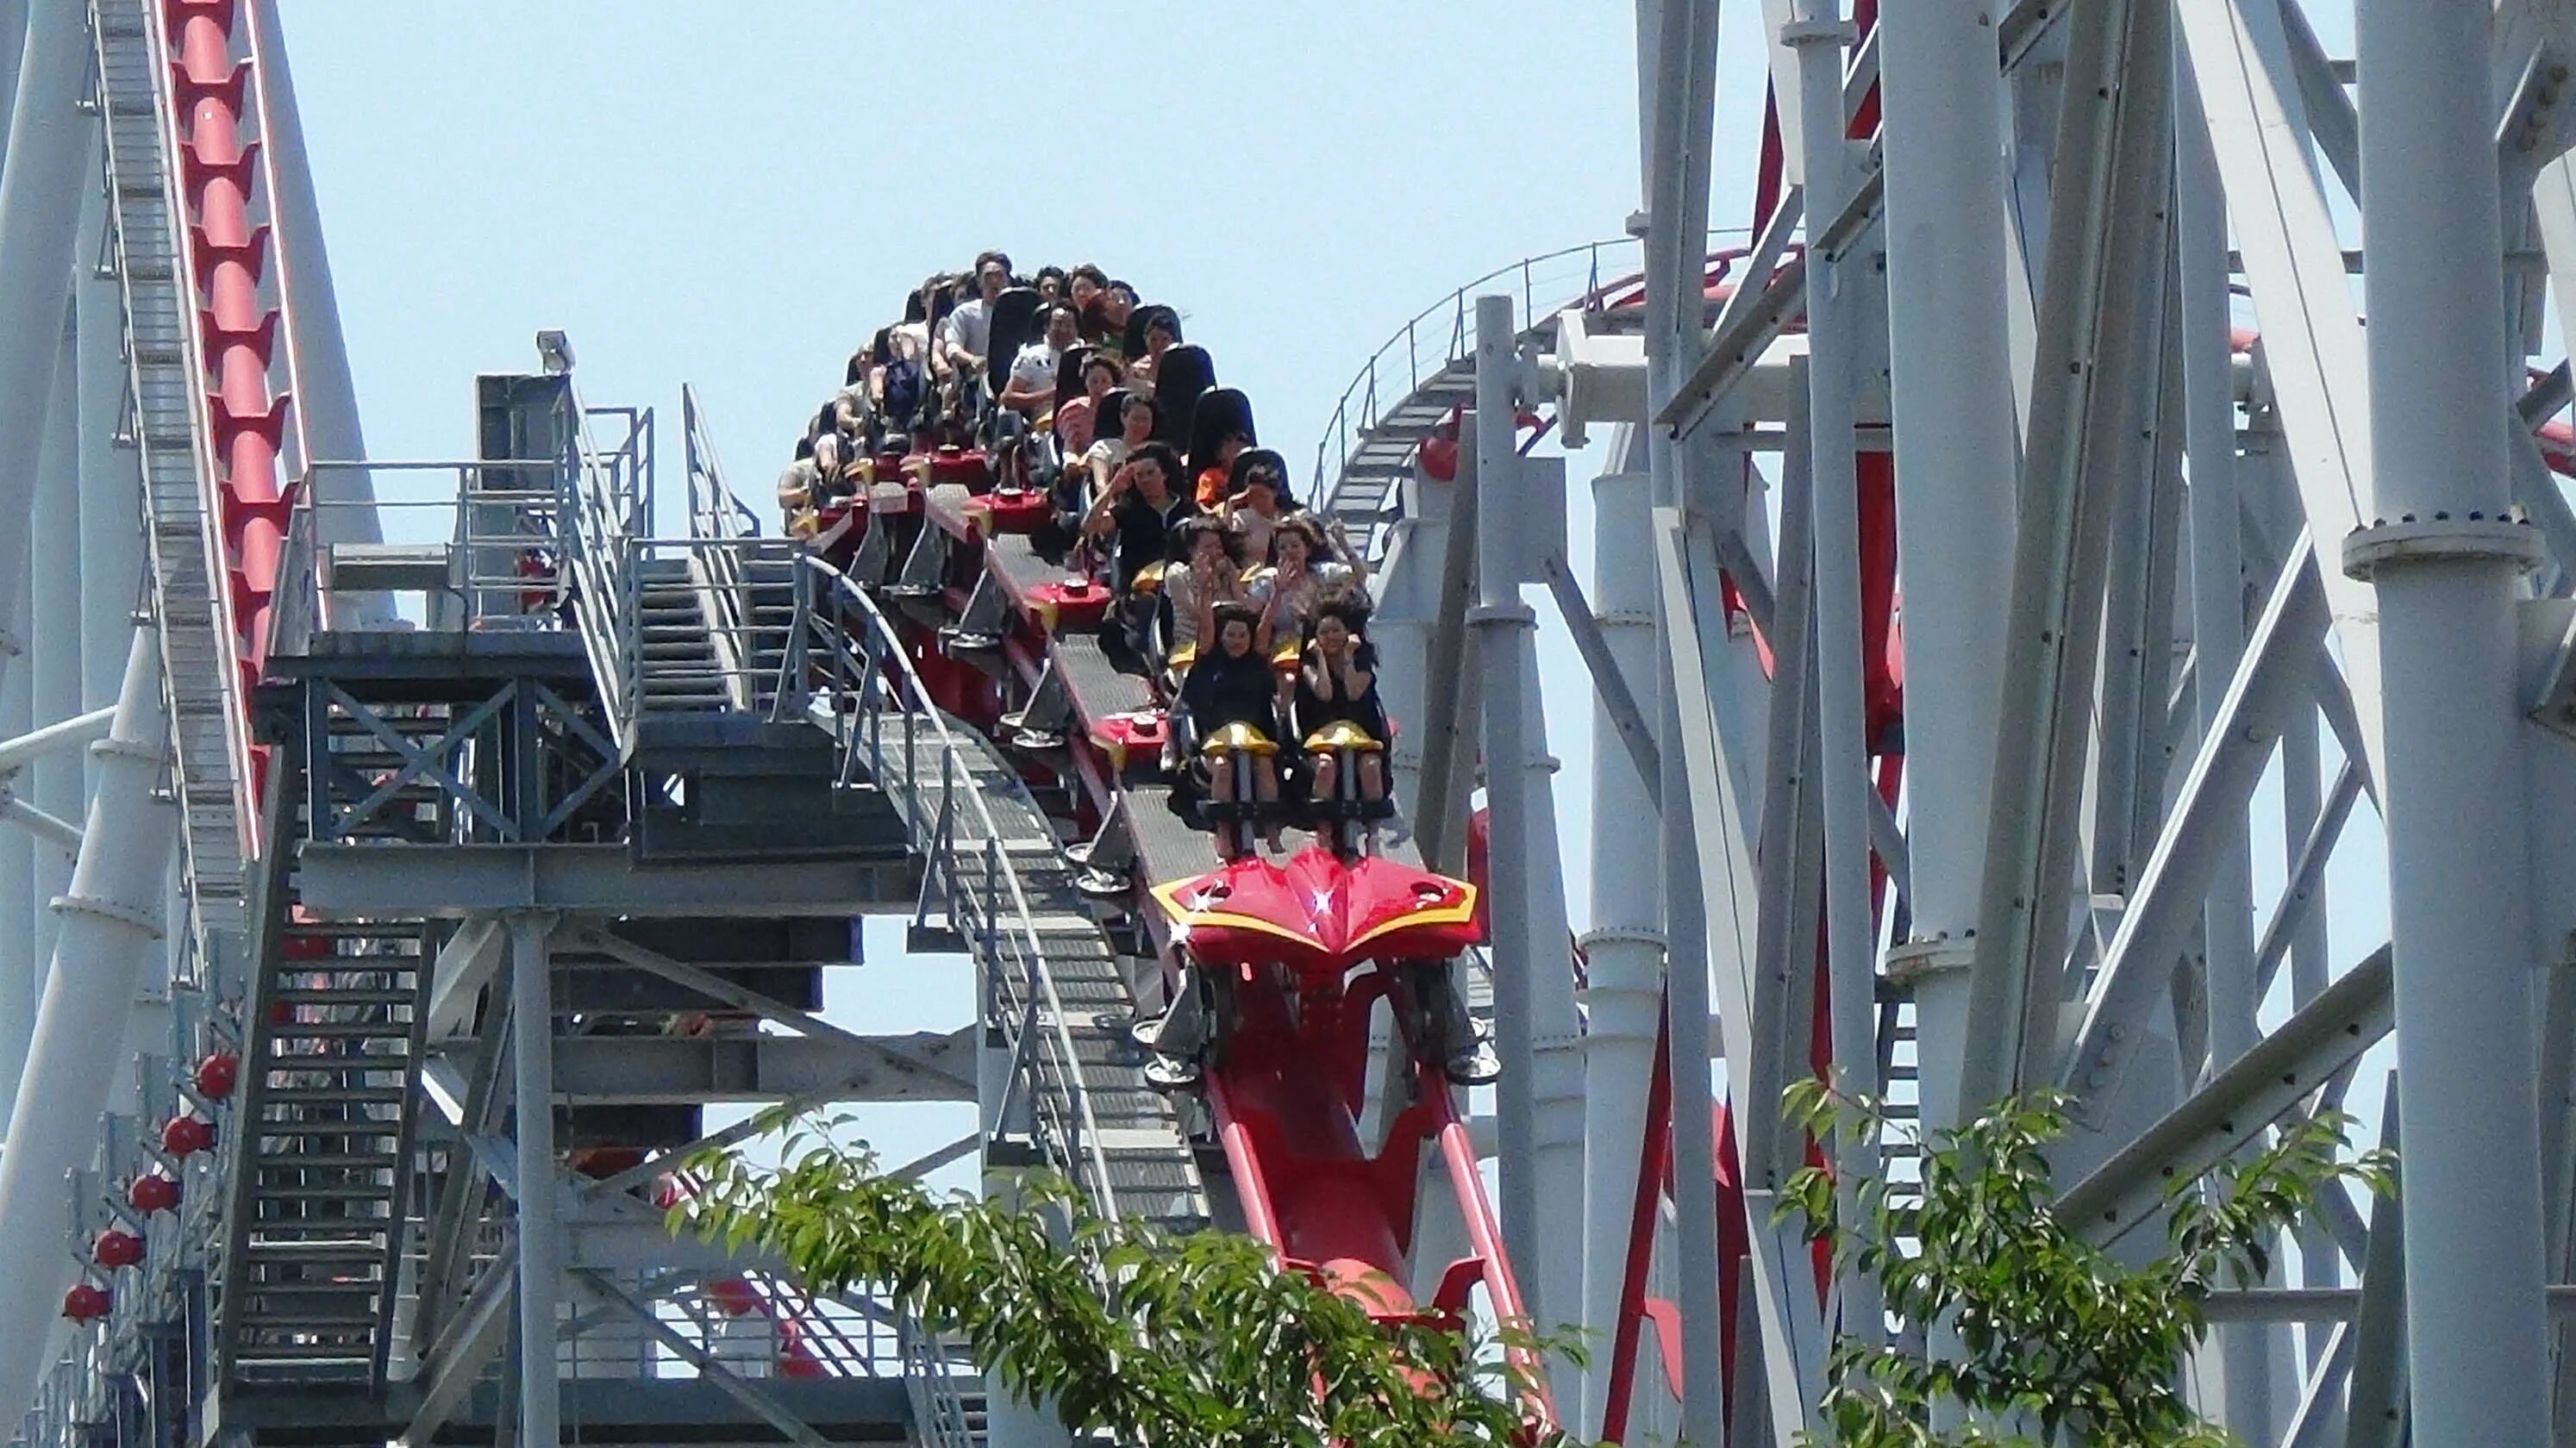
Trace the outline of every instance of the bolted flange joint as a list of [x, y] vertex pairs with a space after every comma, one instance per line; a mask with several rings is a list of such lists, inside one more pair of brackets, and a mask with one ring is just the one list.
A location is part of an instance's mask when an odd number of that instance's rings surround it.
[[2474, 510], [2461, 515], [2439, 510], [2427, 516], [2408, 512], [2393, 520], [2379, 519], [2348, 534], [2343, 541], [2341, 563], [2346, 577], [2371, 582], [2381, 570], [2431, 562], [2508, 561], [2527, 572], [2546, 559], [2546, 545], [2538, 530], [2518, 506], [2493, 515]]
[[1929, 937], [1916, 937], [1891, 945], [1885, 959], [1885, 976], [1890, 985], [1905, 985], [1928, 976], [1968, 970], [1974, 963], [1975, 943], [1969, 936], [1954, 937], [1945, 933]]
[[1790, 20], [1779, 27], [1778, 38], [1783, 45], [1794, 47], [1814, 43], [1831, 43], [1838, 46], [1848, 46], [1858, 43], [1859, 33], [1857, 26], [1838, 17], [1829, 19]]

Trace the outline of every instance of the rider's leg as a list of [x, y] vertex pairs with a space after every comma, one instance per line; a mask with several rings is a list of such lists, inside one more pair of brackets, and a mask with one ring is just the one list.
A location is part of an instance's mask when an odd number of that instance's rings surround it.
[[1335, 754], [1330, 751], [1316, 751], [1310, 757], [1313, 772], [1311, 798], [1319, 804], [1329, 803], [1334, 797], [1338, 762]]
[[1456, 1085], [1487, 1084], [1498, 1077], [1501, 1064], [1471, 1016], [1454, 960], [1422, 963], [1413, 973], [1413, 985], [1423, 1038], [1423, 1054]]
[[1284, 842], [1275, 807], [1278, 800], [1278, 783], [1276, 769], [1271, 757], [1255, 756], [1253, 779], [1255, 799], [1266, 817], [1266, 839], [1272, 851], [1283, 850]]
[[1146, 1076], [1157, 1086], [1185, 1086], [1198, 1080], [1203, 1054], [1208, 1043], [1210, 1025], [1197, 968], [1184, 962], [1172, 981], [1172, 998], [1161, 1018], [1139, 1025], [1134, 1034], [1139, 1043], [1155, 1054], [1156, 1059], [1148, 1063]]
[[1358, 778], [1360, 798], [1369, 801], [1385, 799], [1386, 793], [1383, 756], [1374, 752], [1361, 754], [1358, 761]]
[[[1208, 771], [1210, 801], [1219, 807], [1228, 806], [1234, 803], [1236, 795], [1234, 760], [1228, 756], [1211, 760]], [[1220, 807], [1216, 833], [1217, 849], [1220, 857], [1231, 860], [1243, 852], [1238, 845], [1247, 832], [1241, 828], [1241, 822], [1221, 818], [1227, 811]]]

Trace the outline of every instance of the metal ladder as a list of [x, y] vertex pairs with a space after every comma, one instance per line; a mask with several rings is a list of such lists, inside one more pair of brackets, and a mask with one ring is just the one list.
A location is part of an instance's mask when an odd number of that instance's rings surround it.
[[185, 826], [183, 839], [198, 922], [212, 935], [237, 935], [245, 926], [240, 781], [234, 763], [248, 742], [230, 628], [216, 601], [226, 595], [209, 562], [222, 554], [199, 456], [201, 370], [189, 321], [194, 304], [177, 259], [181, 222], [174, 206], [161, 119], [165, 81], [150, 31], [154, 9], [148, 0], [93, 0], [91, 9], [115, 266], [123, 298], [133, 441], [142, 457], [153, 590]]

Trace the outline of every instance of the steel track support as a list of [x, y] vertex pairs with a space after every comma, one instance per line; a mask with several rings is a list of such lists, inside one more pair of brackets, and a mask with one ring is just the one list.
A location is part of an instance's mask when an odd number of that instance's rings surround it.
[[[2187, 49], [2177, 43], [2174, 54], [2176, 96], [2175, 225], [2185, 429], [2189, 459], [2190, 615], [2197, 665], [2208, 680], [2234, 679], [2245, 643], [2245, 586], [2231, 366], [2232, 324], [2225, 196]], [[2250, 833], [2231, 833], [2211, 851], [2202, 909], [2203, 977], [2210, 1073], [2223, 1072], [2256, 1043], [2258, 999], [2252, 919]], [[2249, 1442], [2267, 1442], [2274, 1436], [2273, 1357], [2280, 1334], [2263, 1324], [2229, 1324], [2218, 1331], [2226, 1422]], [[2195, 695], [2200, 738], [2211, 739], [2223, 728], [2224, 693], [2214, 686]]]
[[[1702, 1445], [1726, 1442], [1728, 1419], [1719, 1296], [1710, 1019], [1711, 966], [1741, 971], [1752, 933], [1730, 921], [1721, 943], [1708, 915], [1713, 903], [1702, 882], [1700, 813], [1718, 811], [1732, 788], [1722, 774], [1693, 776], [1693, 763], [1726, 765], [1713, 746], [1684, 755], [1682, 718], [1705, 724], [1709, 712], [1704, 671], [1678, 665], [1698, 649], [1679, 649], [1676, 630], [1697, 630], [1680, 538], [1689, 486], [1689, 455], [1661, 425], [1646, 438], [1659, 633], [1663, 643], [1654, 669], [1661, 773], [1658, 853], [1666, 951], [1671, 1143], [1676, 1218], [1667, 1258], [1678, 1285], [1683, 1383], [1677, 1438]], [[1651, 36], [1654, 84], [1640, 87], [1642, 194], [1647, 204], [1645, 308], [1650, 414], [1663, 415], [1701, 359], [1701, 300], [1717, 48], [1717, 5], [1710, 0], [1655, 0], [1637, 12], [1641, 73]], [[1790, 1363], [1777, 1310], [1761, 1310], [1765, 1365]], [[1743, 821], [1718, 812], [1706, 834], [1741, 841]], [[1778, 1420], [1795, 1422], [1795, 1409], [1783, 1404]]]
[[[35, 714], [40, 719], [65, 720], [81, 713], [83, 587], [76, 556], [80, 526], [79, 453], [73, 343], [67, 311], [49, 333], [59, 349], [50, 398], [43, 412], [41, 460], [27, 526], [31, 588], [27, 658]], [[37, 808], [63, 821], [79, 820], [84, 808], [84, 758], [57, 753], [38, 760], [27, 772], [28, 798]], [[35, 887], [40, 904], [61, 892], [69, 878], [76, 850], [67, 844], [44, 842], [36, 852]], [[50, 961], [59, 938], [60, 918], [48, 910], [36, 916], [36, 960]], [[45, 983], [40, 971], [32, 986], [40, 997]]]
[[[36, 845], [22, 830], [0, 829], [0, 1100], [12, 1103], [32, 1032], [35, 990], [35, 917], [39, 908], [32, 883]], [[22, 743], [34, 728], [30, 671], [20, 667], [0, 675], [0, 734]], [[11, 589], [4, 574], [0, 580], [0, 617], [25, 617], [29, 589], [22, 571]], [[23, 778], [16, 763], [0, 764], [0, 776]], [[0, 1104], [0, 1136], [5, 1136], [8, 1106]]]
[[[1591, 929], [1581, 938], [1587, 961], [1585, 1067], [1586, 1156], [1583, 1326], [1610, 1342], [1617, 1331], [1641, 1159], [1656, 1155], [1643, 1149], [1661, 1008], [1663, 937], [1660, 877], [1638, 850], [1638, 826], [1656, 812], [1634, 754], [1607, 746], [1617, 727], [1606, 704], [1595, 698], [1592, 770]], [[1653, 575], [1636, 562], [1652, 552], [1651, 477], [1640, 473], [1612, 470], [1594, 480], [1594, 607], [1607, 652], [1623, 678], [1643, 681], [1657, 676]], [[1579, 1429], [1595, 1429], [1606, 1413], [1611, 1364], [1603, 1357], [1587, 1368]], [[1630, 434], [1628, 451], [1644, 452], [1642, 435]]]
[[74, 305], [77, 465], [80, 498], [78, 548], [82, 709], [96, 711], [112, 708], [121, 681], [120, 672], [144, 593], [146, 575], [143, 488], [139, 451], [119, 443], [129, 371], [124, 357], [123, 293], [109, 262], [109, 206], [98, 160], [85, 168]]
[[563, 1283], [563, 1237], [553, 1118], [553, 1018], [550, 937], [554, 922], [549, 912], [514, 912], [505, 917], [511, 945], [511, 992], [518, 1216], [516, 1285], [520, 1448], [555, 1448], [560, 1439], [560, 1388], [555, 1349], [558, 1309]]
[[1910, 935], [1890, 958], [1913, 974], [1923, 1126], [1935, 1130], [1959, 1121], [1958, 1070], [1968, 1031], [1966, 944], [1975, 929], [2003, 672], [2002, 630], [2009, 594], [2017, 456], [2005, 256], [2004, 96], [1992, 29], [1966, 7], [1898, 4], [1881, 8], [1890, 359], [1900, 564], [1906, 611]]
[[[1855, 387], [1858, 383], [1860, 272], [1823, 246], [1808, 252], [1809, 413], [1818, 741], [1824, 820], [1825, 931], [1832, 1066], [1840, 1090], [1877, 1096], [1876, 983], [1868, 796], [1871, 787], [1863, 701]], [[1836, 217], [1853, 191], [1842, 83], [1844, 50], [1856, 37], [1837, 0], [1795, 0], [1779, 39], [1796, 54], [1806, 199], [1810, 218]], [[1858, 1220], [1863, 1184], [1879, 1176], [1877, 1136], [1853, 1119], [1834, 1143], [1838, 1199], [1845, 1220]], [[1858, 1272], [1841, 1279], [1842, 1330], [1868, 1343], [1884, 1337], [1884, 1314], [1875, 1278]]]
[[2362, 217], [2370, 248], [2368, 353], [2377, 495], [2370, 525], [2344, 542], [2345, 572], [2372, 584], [2378, 608], [2388, 765], [2382, 779], [2401, 1056], [2399, 1091], [2410, 1147], [2406, 1170], [2407, 1340], [2416, 1442], [2538, 1444], [2549, 1432], [2543, 1212], [2540, 1201], [2525, 830], [2515, 612], [2519, 570], [2538, 553], [2532, 529], [2505, 523], [2510, 477], [2494, 415], [2509, 402], [2498, 233], [2502, 202], [2488, 105], [2490, 16], [2481, 8], [2419, 0], [2358, 8], [2363, 174], [2404, 178], [2403, 184], [2365, 186]]
[[91, 1162], [119, 1063], [99, 1043], [120, 1041], [145, 965], [159, 958], [165, 876], [176, 840], [176, 821], [158, 790], [169, 757], [157, 641], [139, 630], [132, 642], [110, 738], [94, 747], [104, 768], [68, 891], [55, 907], [63, 917], [60, 946], [41, 1001], [6, 1152], [0, 1152], [0, 1281], [10, 1285], [0, 1309], [0, 1422], [16, 1423], [29, 1408], [41, 1373], [53, 1360], [45, 1345], [77, 1266], [65, 1233], [64, 1175]]
[[2119, 484], [2140, 471], [2140, 406], [2155, 392], [2165, 276], [2169, 68], [2164, 7], [2147, 0], [2086, 6], [2071, 15], [2065, 103], [2060, 117], [2026, 461], [2016, 532], [1993, 802], [1968, 1011], [1984, 1037], [1962, 1061], [1961, 1098], [1983, 1104], [2010, 1094], [2051, 1050], [2065, 954], [2086, 714], [2102, 620], [2095, 594]]
[[[71, 300], [83, 170], [97, 122], [76, 105], [88, 76], [88, 6], [76, 0], [31, 0], [12, 102], [5, 157], [0, 157], [0, 340], [0, 394], [18, 407], [50, 395], [62, 356], [61, 327]], [[0, 518], [31, 518], [45, 433], [26, 424], [23, 409], [17, 424], [0, 430]], [[0, 541], [0, 602], [12, 598], [15, 579], [30, 570], [30, 530], [13, 526]], [[23, 613], [0, 616], [0, 678], [26, 646], [27, 616]]]

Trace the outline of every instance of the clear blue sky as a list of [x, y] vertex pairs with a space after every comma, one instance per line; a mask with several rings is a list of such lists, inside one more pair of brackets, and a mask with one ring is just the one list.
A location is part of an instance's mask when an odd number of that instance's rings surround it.
[[[757, 503], [791, 439], [860, 344], [922, 275], [1000, 244], [1023, 266], [1093, 259], [1178, 308], [1301, 478], [1336, 399], [1361, 361], [1409, 317], [1470, 278], [1522, 256], [1617, 233], [1638, 202], [1632, 7], [1615, 4], [1217, 6], [1150, 0], [1095, 11], [1021, 1], [941, 8], [803, 0], [721, 5], [664, 0], [454, 0], [434, 5], [281, 0], [371, 452], [382, 458], [454, 457], [470, 449], [472, 374], [528, 366], [539, 327], [571, 333], [588, 399], [661, 406], [675, 491], [679, 384], [698, 386], [736, 487]], [[877, 932], [866, 971], [837, 973], [834, 1014], [875, 1030], [955, 1026], [970, 1009], [964, 971], [953, 963], [901, 962], [899, 932]], [[1571, 650], [1551, 621], [1542, 644], [1572, 919], [1586, 919], [1590, 715]], [[1725, 6], [1712, 221], [1745, 222], [1762, 87], [1758, 6]], [[2385, 935], [2375, 843], [2335, 872], [2337, 960], [2349, 961]], [[897, 1158], [958, 1133], [963, 1107], [887, 1112], [886, 1151]], [[2270, 788], [2256, 807], [2257, 899], [2267, 904], [2281, 872]], [[1571, 537], [1579, 575], [1589, 578], [1588, 470], [1575, 463]], [[2328, 45], [2349, 53], [2343, 17], [2328, 16]]]

